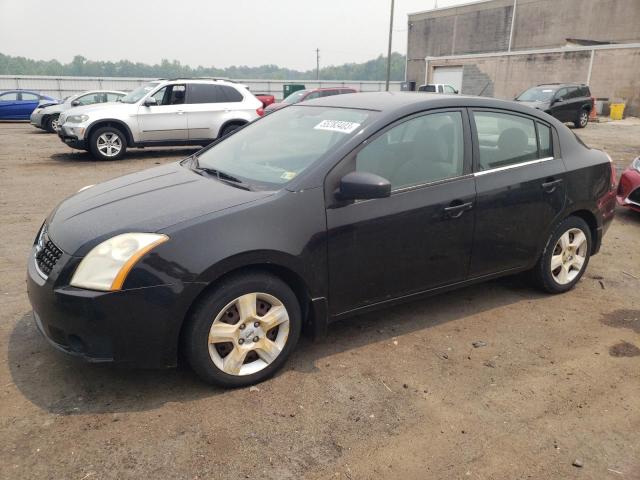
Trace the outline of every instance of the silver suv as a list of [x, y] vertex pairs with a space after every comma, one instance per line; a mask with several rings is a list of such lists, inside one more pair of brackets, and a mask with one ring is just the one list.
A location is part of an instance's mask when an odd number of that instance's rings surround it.
[[262, 103], [242, 85], [228, 80], [216, 79], [175, 79], [153, 81], [143, 85], [120, 99], [115, 103], [77, 107], [60, 114], [58, 134], [63, 142], [73, 148], [88, 150], [98, 159], [113, 160], [123, 157], [128, 147], [140, 147], [176, 145], [206, 145], [262, 115]]

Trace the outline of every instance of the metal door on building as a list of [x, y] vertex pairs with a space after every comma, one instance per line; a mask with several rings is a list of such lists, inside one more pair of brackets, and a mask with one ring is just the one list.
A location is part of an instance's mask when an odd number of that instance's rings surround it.
[[440, 84], [448, 84], [452, 86], [459, 92], [461, 92], [463, 72], [463, 68], [461, 66], [451, 67], [434, 67], [432, 81], [429, 83]]

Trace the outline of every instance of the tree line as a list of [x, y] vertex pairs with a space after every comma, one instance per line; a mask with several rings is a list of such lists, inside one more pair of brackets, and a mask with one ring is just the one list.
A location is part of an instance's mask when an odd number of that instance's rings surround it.
[[[301, 71], [272, 65], [264, 65], [255, 67], [243, 66], [234, 66], [223, 68], [183, 65], [177, 60], [164, 59], [158, 64], [153, 65], [125, 60], [115, 62], [90, 60], [80, 55], [76, 55], [71, 62], [65, 64], [55, 60], [36, 60], [18, 56], [0, 54], [0, 74], [5, 75], [93, 76], [100, 77], [148, 77], [163, 78], [186, 77], [220, 77], [254, 79], [293, 80], [311, 80], [316, 78], [316, 70]], [[386, 57], [381, 55], [375, 59], [360, 63], [348, 63], [341, 65], [320, 68], [320, 80], [369, 80], [380, 81], [386, 79]], [[394, 52], [391, 57], [391, 80], [396, 81], [404, 80], [405, 70], [405, 56]]]

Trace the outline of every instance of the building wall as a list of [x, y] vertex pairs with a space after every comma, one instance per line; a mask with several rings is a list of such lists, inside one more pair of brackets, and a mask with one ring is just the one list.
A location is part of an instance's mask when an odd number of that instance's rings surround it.
[[[463, 94], [490, 96], [498, 98], [512, 99], [525, 89], [537, 84], [555, 82], [570, 82], [587, 83], [591, 58], [591, 50], [580, 51], [482, 57], [478, 58], [438, 59], [430, 60], [429, 65], [430, 76], [436, 66], [463, 66], [463, 79], [462, 90]], [[629, 115], [640, 115], [640, 48], [622, 48], [618, 49], [595, 50], [590, 83], [592, 95], [598, 98], [607, 98], [611, 101], [624, 101], [627, 105], [626, 110]], [[424, 75], [419, 83], [424, 83]]]

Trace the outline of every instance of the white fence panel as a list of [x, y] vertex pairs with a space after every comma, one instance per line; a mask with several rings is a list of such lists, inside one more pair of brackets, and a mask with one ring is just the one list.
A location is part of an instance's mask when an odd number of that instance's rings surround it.
[[[0, 75], [0, 90], [24, 89], [38, 91], [43, 94], [50, 95], [58, 98], [62, 98], [88, 90], [103, 89], [130, 91], [154, 78], [110, 77], [30, 76], [22, 76]], [[252, 92], [271, 94], [281, 99], [284, 84], [304, 84], [306, 88], [321, 88], [341, 86], [354, 88], [362, 92], [385, 91], [385, 81], [327, 81], [243, 79], [236, 79], [236, 81], [248, 86]], [[390, 82], [390, 90], [399, 92], [401, 82]]]

